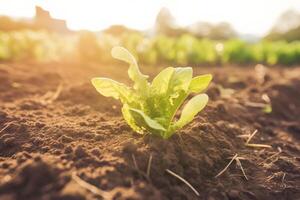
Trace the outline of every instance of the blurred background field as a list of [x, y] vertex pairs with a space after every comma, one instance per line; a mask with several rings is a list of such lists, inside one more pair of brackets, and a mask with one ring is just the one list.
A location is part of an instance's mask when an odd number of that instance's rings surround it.
[[300, 64], [300, 13], [295, 9], [290, 9], [283, 12], [275, 21], [273, 25], [264, 35], [242, 34], [236, 30], [230, 23], [224, 22], [214, 23], [199, 21], [190, 25], [181, 26], [176, 23], [176, 19], [168, 8], [161, 8], [157, 14], [153, 26], [146, 30], [139, 30], [120, 25], [113, 24], [100, 31], [80, 30], [70, 30], [67, 25], [67, 21], [52, 17], [48, 11], [36, 5], [34, 18], [14, 18], [7, 16], [0, 17], [0, 62], [17, 61], [25, 61], [50, 62], [48, 61], [110, 63], [114, 62], [110, 55], [110, 51], [113, 46], [120, 45], [130, 50], [142, 64], [157, 65], [163, 64], [172, 65], [189, 65], [193, 66], [210, 65], [215, 65], [219, 66], [232, 64], [239, 65], [248, 65], [257, 64], [289, 66]]

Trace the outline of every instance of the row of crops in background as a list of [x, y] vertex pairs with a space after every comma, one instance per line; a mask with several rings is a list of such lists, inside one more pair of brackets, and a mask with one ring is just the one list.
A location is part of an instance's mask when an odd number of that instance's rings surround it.
[[151, 64], [163, 62], [163, 63], [178, 64], [186, 65], [187, 64], [195, 65], [200, 64], [223, 64], [232, 63], [241, 64], [262, 63], [270, 65], [274, 65], [278, 64], [285, 65], [300, 64], [300, 41], [293, 42], [289, 43], [284, 41], [262, 41], [255, 43], [248, 43], [238, 39], [222, 41], [216, 41], [205, 39], [199, 39], [190, 35], [184, 35], [178, 38], [173, 38], [162, 36], [158, 36], [152, 39], [146, 39], [133, 35], [129, 35], [120, 42], [138, 57], [140, 62], [150, 63]]
[[112, 47], [118, 45], [124, 46], [132, 52], [138, 58], [139, 62], [146, 64], [170, 64], [185, 65], [214, 64], [241, 64], [262, 63], [270, 65], [277, 65], [275, 64], [285, 65], [300, 64], [300, 41], [297, 41], [289, 43], [284, 41], [262, 41], [255, 43], [248, 43], [238, 39], [222, 41], [217, 41], [206, 39], [200, 39], [188, 34], [175, 38], [164, 36], [146, 37], [138, 33], [125, 33], [118, 37], [102, 34], [97, 34], [89, 32], [83, 32], [66, 35], [62, 35], [55, 33], [51, 33], [44, 31], [27, 31], [7, 32], [0, 32], [0, 61], [36, 60], [38, 61], [67, 60], [91, 62], [113, 62], [109, 53]]
[[72, 54], [75, 46], [72, 44], [77, 40], [73, 37], [69, 36], [65, 36], [45, 31], [34, 31], [27, 30], [23, 31], [0, 32], [0, 61], [7, 61], [30, 60], [45, 61], [58, 60], [63, 58], [68, 55]]

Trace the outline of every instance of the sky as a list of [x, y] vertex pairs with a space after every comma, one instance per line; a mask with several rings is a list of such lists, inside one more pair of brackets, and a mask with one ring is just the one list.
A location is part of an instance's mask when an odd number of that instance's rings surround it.
[[75, 30], [83, 29], [94, 30], [99, 30], [104, 29], [114, 24], [121, 24], [135, 29], [144, 30], [151, 28], [154, 24], [156, 16], [159, 11], [162, 7], [168, 8], [175, 18], [178, 25], [185, 26], [200, 21], [207, 21], [212, 23], [216, 23], [224, 21], [229, 22], [240, 34], [251, 34], [261, 36], [268, 32], [281, 13], [289, 9], [292, 9], [300, 12], [300, 0], [104, 0], [11, 0], [0, 0], [0, 15], [6, 15], [16, 17], [33, 17], [35, 13], [35, 5], [38, 5], [45, 9], [50, 11], [53, 17], [66, 20], [69, 28]]

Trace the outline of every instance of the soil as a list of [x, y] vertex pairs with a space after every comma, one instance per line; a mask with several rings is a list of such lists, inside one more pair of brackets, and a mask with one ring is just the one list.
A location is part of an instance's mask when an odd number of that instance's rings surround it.
[[[217, 200], [300, 199], [300, 67], [286, 68], [223, 67], [203, 67], [194, 69], [194, 74], [212, 73], [215, 77], [207, 92], [210, 97], [209, 105], [189, 124], [167, 141], [150, 135], [140, 135], [131, 130], [122, 117], [120, 111], [121, 104], [116, 100], [104, 97], [97, 93], [90, 83], [90, 78], [100, 76], [109, 77], [125, 83], [130, 83], [126, 75], [127, 66], [119, 65], [74, 64], [62, 63], [1, 63], [0, 68], [0, 200], [50, 200], [139, 199], [198, 199]], [[249, 143], [271, 145], [271, 148], [253, 147], [245, 145], [247, 135], [257, 131]], [[199, 196], [183, 182], [166, 171], [167, 169], [179, 175], [191, 184], [199, 194]], [[217, 177], [236, 153], [247, 177], [245, 177], [237, 160], [233, 161], [224, 173]], [[147, 74], [156, 74], [161, 68], [145, 67], [141, 70]], [[272, 112], [267, 114], [261, 108], [270, 100]]]

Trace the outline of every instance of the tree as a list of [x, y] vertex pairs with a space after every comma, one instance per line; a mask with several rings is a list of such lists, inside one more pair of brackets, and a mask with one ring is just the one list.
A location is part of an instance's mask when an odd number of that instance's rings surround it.
[[287, 10], [279, 17], [275, 24], [265, 38], [265, 39], [270, 40], [284, 40], [289, 41], [300, 40], [300, 13], [296, 11], [292, 10]]
[[156, 18], [155, 27], [155, 32], [158, 34], [162, 34], [169, 35], [175, 27], [175, 19], [169, 10], [170, 9], [164, 8], [162, 8], [159, 12]]

